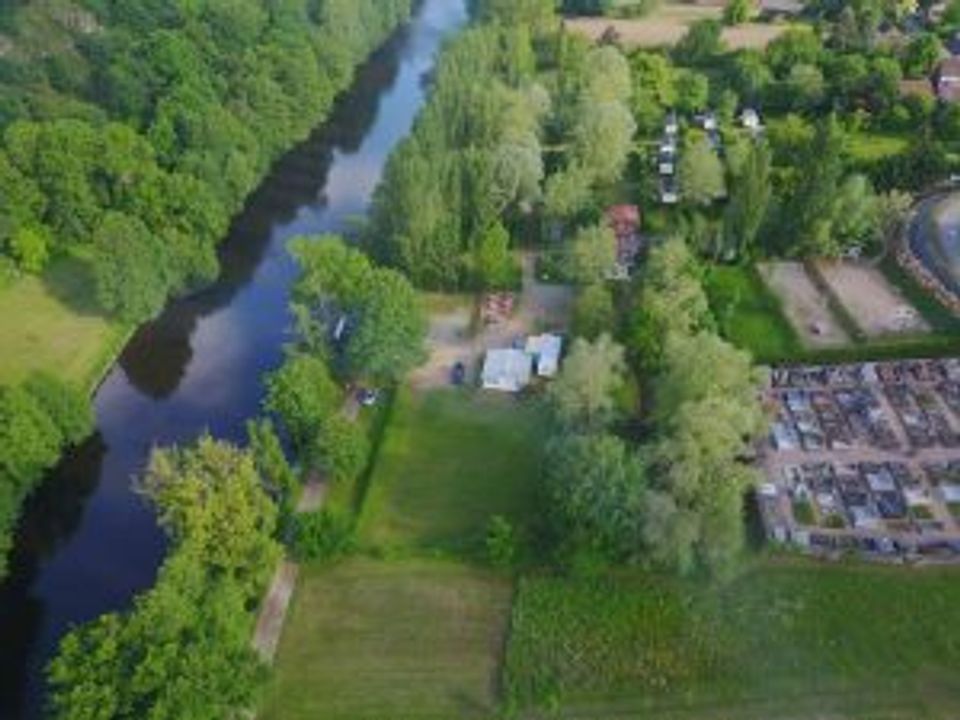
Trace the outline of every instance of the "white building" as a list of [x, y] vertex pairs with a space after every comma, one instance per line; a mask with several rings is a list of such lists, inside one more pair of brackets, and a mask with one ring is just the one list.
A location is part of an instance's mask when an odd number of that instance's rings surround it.
[[530, 384], [533, 371], [533, 358], [527, 353], [521, 350], [511, 349], [497, 349], [488, 351], [485, 360], [482, 375], [482, 386], [486, 389], [514, 393], [519, 392]]
[[526, 352], [534, 361], [537, 374], [541, 377], [551, 378], [555, 377], [559, 370], [560, 360], [562, 349], [562, 339], [559, 335], [547, 334], [532, 336], [526, 342]]
[[761, 126], [759, 115], [753, 108], [745, 108], [741, 115], [741, 122], [744, 128], [753, 131], [759, 130]]

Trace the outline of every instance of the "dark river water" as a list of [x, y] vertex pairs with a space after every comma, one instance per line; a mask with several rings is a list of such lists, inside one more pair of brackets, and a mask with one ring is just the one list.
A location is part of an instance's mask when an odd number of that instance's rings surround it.
[[158, 320], [143, 327], [130, 342], [96, 395], [97, 433], [65, 459], [28, 504], [21, 527], [11, 576], [0, 590], [0, 718], [32, 718], [40, 716], [44, 701], [43, 670], [67, 627], [128, 606], [134, 595], [152, 584], [166, 545], [149, 508], [132, 490], [132, 478], [143, 468], [153, 446], [190, 441], [207, 430], [216, 437], [242, 441], [245, 421], [257, 413], [262, 396], [261, 375], [279, 364], [289, 331], [288, 292], [297, 272], [286, 250], [287, 240], [298, 235], [345, 231], [365, 213], [390, 151], [409, 131], [424, 99], [426, 81], [443, 38], [466, 22], [465, 0], [423, 0], [413, 20], [360, 70], [354, 88], [342, 98], [331, 120], [280, 161], [249, 201], [221, 248], [222, 276], [213, 286], [194, 296], [172, 303]]

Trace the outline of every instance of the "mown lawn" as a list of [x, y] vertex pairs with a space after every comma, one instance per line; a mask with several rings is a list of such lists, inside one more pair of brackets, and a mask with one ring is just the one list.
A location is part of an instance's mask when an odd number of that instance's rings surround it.
[[521, 707], [550, 706], [563, 708], [565, 717], [604, 717], [765, 718], [956, 718], [960, 714], [960, 573], [955, 570], [913, 569], [818, 564], [788, 560], [761, 560], [727, 586], [711, 589], [694, 583], [624, 572], [589, 580], [531, 576], [521, 582], [515, 602], [506, 665], [508, 695]]
[[127, 334], [126, 328], [109, 320], [97, 309], [91, 280], [81, 261], [75, 258], [55, 261], [43, 277], [25, 276], [0, 292], [0, 384], [17, 382], [34, 370], [47, 371], [80, 387], [92, 389], [121, 346]]
[[766, 362], [786, 359], [799, 355], [803, 348], [795, 332], [782, 312], [779, 299], [772, 294], [753, 267], [729, 266], [714, 266], [708, 271], [705, 286], [712, 310], [717, 319], [722, 334], [732, 343], [751, 352], [756, 360]]
[[845, 141], [845, 148], [854, 160], [865, 161], [872, 161], [899, 154], [908, 149], [912, 136], [905, 133], [900, 134], [862, 131], [847, 133]]
[[468, 718], [493, 718], [496, 706], [499, 663], [509, 611], [511, 589], [509, 580], [493, 573], [443, 561], [427, 560], [377, 561], [359, 558], [335, 567], [304, 568], [279, 649], [276, 667], [259, 717], [264, 720], [404, 720]]
[[521, 523], [533, 509], [544, 434], [544, 421], [535, 402], [470, 390], [442, 390], [420, 393], [405, 389], [399, 391], [375, 470], [371, 476], [360, 528], [363, 544], [387, 548], [466, 550], [477, 545], [491, 516], [499, 513]]

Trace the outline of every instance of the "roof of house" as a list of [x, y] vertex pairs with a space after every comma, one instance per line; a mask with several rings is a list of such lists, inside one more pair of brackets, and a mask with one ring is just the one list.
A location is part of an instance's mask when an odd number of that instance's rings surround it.
[[940, 99], [952, 102], [960, 100], [960, 56], [954, 56], [943, 60], [938, 66], [934, 78], [937, 94]]
[[562, 349], [562, 336], [551, 334], [541, 334], [543, 335], [531, 336], [527, 339], [526, 346], [526, 352], [531, 355], [537, 356], [541, 358], [558, 358]]
[[634, 205], [622, 204], [612, 206], [607, 210], [606, 215], [608, 222], [612, 224], [620, 224], [638, 226], [640, 222], [640, 212], [638, 206]]
[[497, 349], [487, 352], [482, 375], [483, 384], [489, 386], [506, 386], [519, 389], [529, 384], [532, 374], [532, 358], [525, 351], [514, 349]]

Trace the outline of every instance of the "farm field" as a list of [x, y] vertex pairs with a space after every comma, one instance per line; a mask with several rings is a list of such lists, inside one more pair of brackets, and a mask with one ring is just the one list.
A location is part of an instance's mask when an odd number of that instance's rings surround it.
[[361, 541], [367, 545], [462, 550], [475, 544], [482, 536], [491, 515], [500, 514], [522, 520], [533, 508], [543, 435], [543, 421], [536, 403], [509, 397], [451, 389], [419, 393], [406, 389], [400, 391], [373, 475], [361, 521]]
[[521, 580], [513, 612], [512, 633], [506, 660], [506, 687], [510, 697], [524, 707], [546, 704], [563, 708], [563, 717], [629, 717], [631, 713], [655, 713], [655, 717], [710, 718], [952, 718], [960, 712], [960, 682], [956, 675], [960, 654], [955, 628], [960, 620], [960, 575], [954, 570], [926, 570], [816, 564], [785, 559], [754, 561], [743, 574], [724, 587], [710, 588], [690, 582], [626, 572], [579, 580], [535, 576]]
[[[611, 27], [626, 47], [640, 47], [649, 48], [675, 45], [685, 34], [690, 25], [701, 19], [720, 19], [723, 11], [722, 5], [705, 5], [668, 2], [645, 17], [634, 19], [623, 19], [600, 17], [566, 18], [566, 28], [584, 35], [595, 41], [600, 39]], [[721, 36], [729, 49], [757, 48], [761, 50], [788, 28], [788, 24], [747, 23], [736, 27], [725, 27]]]
[[127, 331], [123, 326], [104, 317], [97, 307], [93, 294], [92, 283], [79, 259], [64, 259], [55, 262], [42, 277], [24, 276], [0, 291], [0, 376], [0, 384], [17, 382], [33, 371], [46, 371], [86, 389], [94, 385], [111, 361], [126, 337]]
[[336, 567], [313, 567], [304, 569], [280, 647], [277, 664], [259, 716], [263, 720], [362, 720], [438, 718], [488, 718], [494, 715], [500, 654], [509, 613], [510, 581], [496, 574], [443, 561], [427, 560], [377, 561], [357, 558]]

